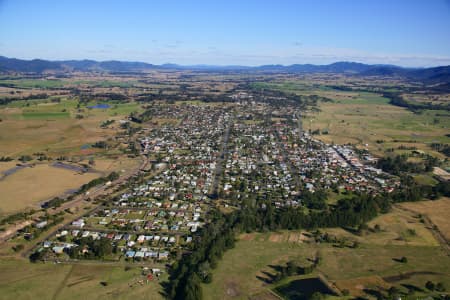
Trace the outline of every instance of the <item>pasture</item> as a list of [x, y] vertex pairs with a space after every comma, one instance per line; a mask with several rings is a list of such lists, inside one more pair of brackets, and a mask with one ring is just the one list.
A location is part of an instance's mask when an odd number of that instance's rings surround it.
[[445, 197], [441, 198], [441, 199], [433, 201], [425, 201], [404, 203], [398, 204], [400, 206], [413, 211], [419, 214], [425, 215], [430, 219], [433, 224], [437, 226], [439, 230], [445, 237], [450, 242], [450, 220], [449, 216], [450, 208], [450, 199]]
[[[127, 116], [132, 112], [141, 110], [140, 106], [135, 103], [113, 103], [109, 109], [90, 109], [86, 107], [98, 103], [93, 101], [78, 109], [76, 100], [62, 100], [58, 103], [48, 99], [31, 102], [14, 102], [6, 106], [0, 106], [0, 151], [0, 156], [6, 156], [17, 157], [21, 155], [28, 155], [38, 152], [42, 152], [49, 156], [74, 155], [84, 155], [83, 145], [107, 139], [111, 137], [120, 130], [117, 122], [107, 129], [100, 128], [100, 124], [107, 120], [119, 120]], [[97, 153], [100, 149], [94, 149]]]
[[164, 299], [160, 295], [161, 287], [158, 281], [156, 280], [141, 284], [136, 282], [144, 278], [141, 274], [140, 267], [135, 266], [126, 272], [123, 266], [114, 266], [94, 264], [85, 264], [69, 265], [48, 263], [44, 264], [40, 263], [34, 264], [19, 260], [10, 261], [0, 260], [0, 268], [2, 271], [0, 275], [0, 288], [2, 291], [0, 299], [15, 299], [19, 300], [32, 299], [106, 299], [123, 299], [124, 297], [133, 299]]
[[442, 154], [433, 150], [428, 146], [433, 142], [450, 143], [450, 138], [446, 136], [450, 127], [450, 119], [439, 111], [424, 111], [420, 114], [416, 114], [406, 109], [388, 104], [386, 99], [374, 94], [360, 93], [354, 98], [337, 100], [333, 103], [327, 102], [319, 104], [320, 112], [315, 113], [310, 112], [303, 119], [303, 128], [306, 130], [328, 132], [315, 137], [328, 143], [337, 143], [341, 144], [352, 143], [361, 148], [366, 148], [377, 155], [383, 155], [386, 149], [394, 148], [395, 152], [399, 146], [415, 147], [442, 158]]
[[80, 174], [76, 172], [65, 169], [52, 167], [46, 164], [38, 164], [38, 165], [21, 169], [14, 173], [0, 180], [0, 190], [2, 195], [0, 203], [0, 214], [6, 214], [19, 211], [28, 207], [35, 207], [41, 202], [63, 194], [70, 190], [77, 189], [83, 184], [88, 182], [100, 176], [102, 174], [94, 173], [88, 173]]
[[[406, 292], [405, 286], [412, 285], [424, 290], [424, 285], [427, 280], [442, 282], [450, 288], [450, 260], [424, 225], [410, 213], [398, 209], [377, 218], [368, 224], [370, 228], [379, 223], [381, 232], [370, 232], [360, 235], [338, 228], [320, 230], [350, 242], [359, 241], [357, 249], [346, 246], [341, 247], [331, 243], [316, 243], [305, 238], [305, 232], [289, 231], [243, 234], [236, 243], [236, 247], [226, 252], [213, 273], [213, 283], [202, 285], [205, 298], [214, 297], [220, 299], [246, 299], [260, 295], [267, 295], [272, 286], [266, 282], [270, 274], [274, 275], [276, 271], [272, 266], [283, 264], [290, 260], [295, 260], [309, 264], [308, 259], [312, 259], [318, 255], [323, 259], [311, 276], [321, 275], [340, 290], [347, 289], [355, 296], [362, 296], [365, 289], [389, 288], [395, 286]], [[401, 263], [397, 260], [404, 256], [408, 258], [408, 263]]]
[[[259, 82], [251, 84], [256, 88], [269, 88], [299, 95], [316, 95], [326, 97], [333, 100], [333, 102], [319, 102], [319, 112], [306, 111], [303, 117], [303, 130], [326, 132], [315, 136], [324, 142], [342, 144], [351, 143], [360, 148], [365, 148], [378, 155], [382, 156], [387, 149], [393, 148], [395, 152], [401, 153], [403, 151], [396, 149], [400, 146], [414, 147], [444, 159], [444, 155], [430, 148], [432, 142], [450, 143], [450, 137], [446, 136], [450, 128], [450, 113], [442, 111], [426, 110], [414, 113], [404, 108], [388, 104], [390, 100], [377, 93], [353, 91], [343, 91], [332, 88], [333, 85], [343, 85], [341, 79], [331, 80], [325, 80], [319, 76], [313, 80], [298, 80], [278, 82]], [[392, 86], [386, 86], [381, 82], [370, 82], [387, 91], [391, 90]]]

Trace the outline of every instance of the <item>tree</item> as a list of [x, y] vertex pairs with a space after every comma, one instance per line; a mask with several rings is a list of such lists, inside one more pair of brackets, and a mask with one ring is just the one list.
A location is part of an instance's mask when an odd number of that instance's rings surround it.
[[427, 281], [425, 285], [426, 288], [431, 291], [435, 290], [435, 284], [433, 282], [429, 281]]
[[286, 267], [287, 275], [290, 276], [297, 274], [298, 270], [298, 266], [296, 262], [294, 261], [289, 261], [287, 264], [287, 269]]
[[388, 291], [388, 295], [392, 298], [394, 298], [398, 296], [400, 292], [398, 288], [393, 286], [394, 287], [391, 287]]
[[324, 299], [324, 295], [322, 293], [318, 292], [314, 292], [311, 296], [310, 299], [313, 300], [322, 300]]
[[185, 287], [183, 299], [188, 300], [201, 300], [203, 299], [202, 294], [202, 292], [200, 284], [200, 280], [198, 276], [193, 271], [187, 280], [187, 283]]
[[435, 289], [440, 292], [444, 292], [446, 290], [445, 287], [442, 282], [440, 282], [436, 284]]
[[212, 279], [212, 277], [208, 275], [212, 274], [211, 273], [211, 269], [210, 264], [207, 260], [199, 265], [198, 272], [199, 275], [202, 280], [202, 281], [206, 283], [206, 280]]

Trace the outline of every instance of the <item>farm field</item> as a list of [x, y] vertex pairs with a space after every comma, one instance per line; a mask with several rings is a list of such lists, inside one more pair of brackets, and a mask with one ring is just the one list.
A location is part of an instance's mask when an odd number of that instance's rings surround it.
[[[380, 156], [384, 155], [384, 151], [391, 148], [400, 153], [396, 148], [400, 146], [415, 147], [419, 150], [423, 150], [440, 158], [445, 158], [442, 154], [430, 148], [429, 144], [433, 142], [450, 143], [450, 137], [446, 136], [450, 127], [450, 115], [442, 111], [424, 110], [419, 113], [413, 113], [407, 109], [389, 104], [389, 99], [385, 98], [380, 94], [367, 92], [347, 91], [336, 90], [326, 85], [327, 82], [313, 84], [310, 80], [299, 80], [280, 83], [270, 83], [258, 82], [253, 85], [258, 88], [268, 88], [301, 95], [319, 95], [333, 100], [333, 102], [319, 102], [319, 112], [309, 112], [303, 116], [303, 129], [313, 131], [317, 130], [323, 133], [315, 136], [324, 142], [341, 144], [352, 143], [361, 148], [366, 148], [370, 151]], [[384, 90], [390, 90], [387, 86]]]
[[[317, 255], [322, 256], [322, 261], [312, 275], [322, 275], [333, 285], [337, 286], [340, 290], [348, 289], [353, 296], [364, 296], [364, 289], [370, 288], [395, 286], [403, 290], [407, 290], [402, 285], [413, 285], [423, 290], [425, 282], [429, 280], [442, 282], [448, 287], [450, 283], [450, 259], [446, 255], [432, 235], [419, 220], [414, 220], [414, 214], [400, 210], [395, 210], [388, 214], [377, 217], [369, 223], [369, 227], [379, 224], [382, 228], [381, 232], [372, 232], [361, 235], [356, 235], [339, 228], [320, 230], [348, 241], [359, 241], [359, 247], [355, 248], [343, 247], [337, 247], [333, 244], [308, 242], [304, 234], [297, 231], [284, 231], [272, 233], [260, 233], [244, 234], [240, 236], [235, 248], [226, 252], [213, 273], [213, 283], [203, 285], [204, 296], [207, 298], [216, 295], [218, 299], [247, 299], [252, 296], [267, 295], [268, 289], [273, 288], [264, 281], [268, 278], [267, 274], [275, 274], [274, 268], [269, 266], [284, 264], [289, 260], [302, 261], [306, 263]], [[408, 263], [400, 263], [396, 260], [403, 256], [408, 257]], [[409, 228], [414, 230], [414, 236], [406, 236]], [[398, 240], [403, 236], [405, 240]]]
[[419, 149], [430, 153], [438, 157], [443, 158], [442, 154], [431, 149], [428, 145], [433, 142], [439, 142], [446, 143], [450, 142], [450, 138], [446, 135], [450, 127], [450, 119], [448, 115], [443, 115], [441, 111], [425, 111], [420, 114], [415, 114], [407, 109], [391, 105], [382, 97], [367, 93], [362, 93], [354, 98], [337, 100], [332, 103], [328, 102], [319, 104], [320, 112], [316, 113], [309, 113], [303, 120], [304, 129], [313, 131], [317, 130], [328, 133], [315, 136], [326, 143], [352, 143], [361, 148], [366, 148], [377, 155], [383, 155], [385, 150], [391, 148], [395, 149], [402, 145]]
[[140, 107], [136, 103], [113, 104], [107, 109], [90, 109], [85, 107], [93, 105], [97, 102], [90, 102], [78, 113], [75, 100], [63, 100], [59, 103], [54, 103], [49, 100], [31, 102], [35, 104], [27, 106], [19, 101], [7, 106], [0, 106], [0, 147], [0, 156], [11, 156], [28, 155], [38, 152], [42, 152], [48, 155], [82, 155], [93, 151], [93, 149], [83, 149], [82, 146], [112, 137], [119, 129], [116, 123], [106, 129], [100, 128], [101, 123], [107, 120], [119, 120], [127, 116], [134, 111], [139, 111]]
[[27, 262], [16, 260], [12, 261], [0, 260], [0, 268], [2, 271], [0, 275], [0, 288], [2, 292], [0, 295], [0, 299], [15, 299], [19, 300], [34, 299], [122, 299], [131, 297], [133, 299], [163, 299], [159, 292], [161, 291], [161, 287], [158, 281], [152, 281], [148, 283], [139, 284], [136, 282], [144, 278], [141, 274], [141, 268], [136, 266], [125, 272], [124, 266], [114, 266], [90, 264], [81, 264], [73, 265], [55, 264], [51, 263], [47, 264], [31, 264]]
[[38, 164], [38, 165], [21, 169], [14, 173], [0, 180], [0, 188], [2, 195], [0, 205], [0, 214], [6, 214], [18, 211], [30, 207], [34, 207], [41, 202], [63, 194], [72, 189], [77, 189], [85, 183], [102, 175], [98, 173], [88, 173], [80, 174], [76, 172], [60, 168], [56, 168], [46, 164]]

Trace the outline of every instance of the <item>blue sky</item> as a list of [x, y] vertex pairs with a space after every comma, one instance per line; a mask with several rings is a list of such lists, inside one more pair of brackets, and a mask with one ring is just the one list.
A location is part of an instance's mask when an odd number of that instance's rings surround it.
[[27, 59], [38, 58], [57, 60], [68, 59], [81, 59], [142, 61], [158, 64], [164, 63], [229, 65], [234, 64], [247, 65], [304, 63], [325, 64], [337, 61], [356, 61], [368, 63], [382, 63], [406, 66], [425, 66], [450, 65], [450, 0], [323, 0], [319, 1], [259, 0], [212, 0], [206, 1], [186, 0], [110, 1], [96, 0], [53, 0], [0, 0], [0, 55]]

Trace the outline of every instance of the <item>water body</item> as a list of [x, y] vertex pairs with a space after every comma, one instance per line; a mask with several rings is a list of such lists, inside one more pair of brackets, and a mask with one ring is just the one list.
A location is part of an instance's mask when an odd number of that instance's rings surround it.
[[110, 108], [110, 105], [106, 104], [97, 104], [93, 106], [88, 106], [88, 108], [95, 109], [105, 109]]
[[285, 285], [276, 288], [276, 291], [282, 295], [285, 299], [294, 300], [305, 300], [310, 299], [313, 294], [317, 292], [328, 295], [336, 295], [336, 293], [332, 290], [319, 278], [307, 278], [305, 279], [294, 280]]

